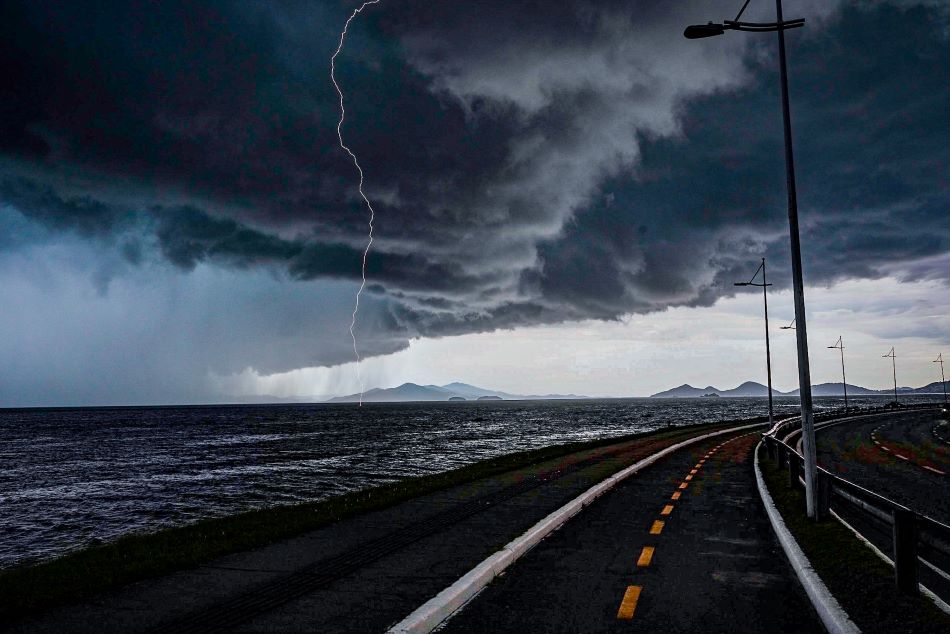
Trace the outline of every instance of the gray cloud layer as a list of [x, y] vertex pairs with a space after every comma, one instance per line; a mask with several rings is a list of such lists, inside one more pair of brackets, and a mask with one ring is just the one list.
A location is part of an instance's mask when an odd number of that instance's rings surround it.
[[[737, 34], [696, 42], [679, 36], [685, 23], [732, 17], [735, 3], [523, 2], [439, 3], [389, 0], [360, 16], [339, 67], [349, 109], [345, 135], [362, 162], [378, 214], [377, 239], [368, 265], [372, 291], [379, 299], [366, 354], [391, 352], [413, 335], [436, 336], [594, 317], [602, 320], [679, 305], [709, 305], [749, 274], [763, 253], [774, 263], [776, 284], [787, 284], [784, 185], [773, 38]], [[358, 279], [366, 216], [355, 194], [355, 173], [335, 143], [336, 103], [326, 64], [347, 10], [336, 5], [131, 3], [110, 8], [7, 3], [3, 9], [0, 203], [55, 235], [72, 234], [119, 255], [129, 268], [160, 260], [186, 272], [203, 263], [237, 269], [266, 268], [286, 280]], [[950, 91], [937, 80], [950, 65], [946, 18], [936, 7], [878, 5], [834, 11], [827, 2], [809, 7], [810, 26], [789, 36], [807, 278], [812, 284], [903, 271], [906, 276], [948, 278], [941, 258], [948, 250], [945, 113], [950, 110]], [[267, 363], [272, 370], [349, 360], [346, 348], [332, 343]], [[238, 355], [219, 369], [234, 370], [256, 361]]]

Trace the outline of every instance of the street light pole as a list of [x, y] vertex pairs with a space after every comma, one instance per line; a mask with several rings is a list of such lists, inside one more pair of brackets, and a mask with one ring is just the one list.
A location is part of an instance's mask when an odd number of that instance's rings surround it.
[[946, 381], [944, 373], [944, 363], [942, 357], [942, 353], [939, 353], [937, 359], [932, 362], [939, 363], [941, 371], [941, 384], [943, 389], [944, 401], [945, 405], [947, 405], [948, 401], [946, 385]]
[[839, 338], [835, 345], [827, 347], [830, 349], [840, 349], [841, 355], [842, 379], [845, 403], [845, 410], [848, 410], [848, 400], [846, 383], [845, 370], [843, 351], [844, 349], [842, 336], [839, 335]]
[[[809, 518], [816, 519], [817, 507], [816, 469], [817, 465], [811, 385], [808, 351], [801, 250], [791, 128], [784, 29], [780, 27], [777, 31], [778, 40], [786, 171], [793, 283], [799, 374], [806, 498], [806, 511]], [[779, 24], [783, 23], [782, 1], [776, 0], [776, 19]]]
[[[753, 275], [749, 282], [738, 282], [733, 285], [738, 286], [751, 286], [762, 287], [763, 291], [766, 354], [767, 368], [768, 406], [770, 430], [774, 426], [773, 402], [771, 373], [770, 350], [767, 298], [767, 287], [772, 285], [767, 283], [765, 258], [763, 256], [760, 266]], [[762, 275], [762, 283], [760, 284], [753, 282], [761, 269]]]
[[896, 371], [896, 354], [893, 346], [890, 351], [886, 354], [881, 357], [886, 358], [890, 357], [892, 360], [893, 379], [894, 391], [894, 398], [895, 404], [898, 400], [897, 392]]
[[705, 25], [690, 25], [684, 32], [685, 38], [694, 39], [721, 35], [727, 30], [759, 32], [777, 31], [778, 39], [781, 89], [789, 220], [799, 375], [807, 516], [812, 519], [817, 519], [816, 456], [813, 409], [808, 351], [800, 241], [791, 128], [784, 30], [803, 26], [804, 19], [784, 21], [781, 0], [776, 0], [776, 22], [772, 24], [742, 22], [738, 21], [749, 2], [744, 3], [735, 20], [717, 24], [711, 22]]

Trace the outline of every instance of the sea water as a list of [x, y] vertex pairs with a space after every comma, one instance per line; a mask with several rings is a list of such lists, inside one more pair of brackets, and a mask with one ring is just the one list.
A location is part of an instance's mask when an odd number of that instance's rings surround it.
[[[0, 568], [32, 563], [135, 532], [146, 532], [257, 508], [317, 500], [382, 483], [447, 470], [502, 454], [567, 442], [604, 438], [676, 425], [752, 417], [767, 413], [767, 401], [761, 398], [708, 398], [700, 399], [626, 399], [551, 401], [495, 401], [387, 404], [342, 404], [36, 409], [0, 409]], [[797, 398], [776, 398], [776, 414], [788, 414], [797, 410]], [[817, 398], [816, 408], [841, 407], [841, 399]], [[852, 398], [854, 405], [883, 404], [885, 397]]]

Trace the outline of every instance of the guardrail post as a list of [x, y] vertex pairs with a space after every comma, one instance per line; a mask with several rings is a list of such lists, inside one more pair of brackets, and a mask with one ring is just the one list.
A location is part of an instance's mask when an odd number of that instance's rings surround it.
[[770, 459], [775, 459], [775, 445], [773, 441], [770, 437], [765, 437], [765, 443], [767, 454]]
[[817, 498], [816, 521], [822, 521], [829, 517], [832, 477], [828, 474], [818, 470], [816, 474], [817, 480]]
[[789, 451], [788, 454], [788, 466], [789, 486], [792, 488], [797, 488], [799, 484], [799, 474], [801, 469], [801, 465], [799, 465], [796, 455]]
[[892, 513], [893, 519], [893, 541], [896, 583], [899, 590], [904, 593], [914, 595], [918, 593], [917, 536], [915, 512], [905, 509], [894, 509]]

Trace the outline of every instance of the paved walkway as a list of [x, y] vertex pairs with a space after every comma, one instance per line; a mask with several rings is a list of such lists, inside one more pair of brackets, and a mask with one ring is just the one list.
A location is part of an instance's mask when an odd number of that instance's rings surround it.
[[824, 632], [777, 543], [756, 492], [751, 457], [758, 435], [753, 433], [731, 441], [711, 440], [674, 454], [609, 492], [530, 552], [446, 623], [444, 632]]
[[150, 631], [185, 632], [383, 632], [525, 529], [611, 473], [684, 438], [667, 439], [644, 438], [555, 460], [536, 468], [520, 470], [411, 500], [385, 510], [369, 513], [258, 550], [226, 556], [203, 567], [132, 585], [19, 623], [12, 630], [20, 632], [133, 632]]

